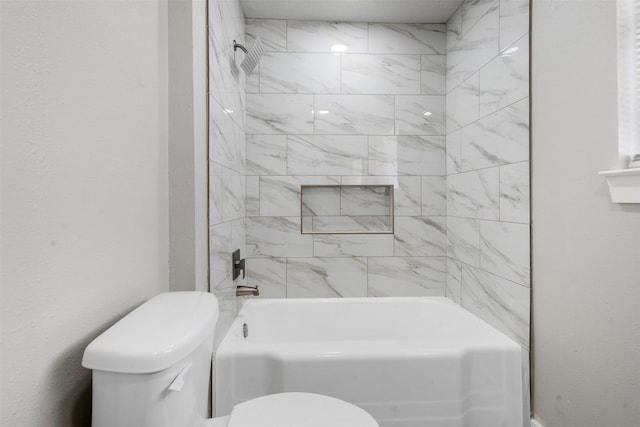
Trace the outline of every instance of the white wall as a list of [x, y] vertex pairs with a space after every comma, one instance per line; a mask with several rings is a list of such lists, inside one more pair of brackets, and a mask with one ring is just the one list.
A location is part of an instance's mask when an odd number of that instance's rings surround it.
[[169, 187], [170, 209], [170, 285], [171, 291], [186, 290], [208, 291], [207, 276], [208, 272], [207, 191], [207, 74], [206, 55], [207, 51], [206, 4], [204, 0], [170, 0], [168, 4], [169, 110]]
[[532, 116], [533, 284], [534, 412], [547, 427], [630, 427], [640, 425], [640, 278], [638, 271], [640, 248], [640, 205], [612, 205], [604, 181], [596, 172], [617, 167], [616, 65], [615, 0], [565, 1], [533, 0], [532, 38]]
[[83, 349], [92, 338], [142, 301], [168, 288], [168, 245], [166, 93], [166, 6], [159, 2], [68, 2], [2, 1], [2, 239], [2, 403], [0, 424], [4, 426], [87, 426], [90, 371], [79, 367]]

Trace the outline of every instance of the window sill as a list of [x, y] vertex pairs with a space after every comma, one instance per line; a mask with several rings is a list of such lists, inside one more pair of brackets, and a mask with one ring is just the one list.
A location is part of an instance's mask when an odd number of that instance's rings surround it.
[[632, 169], [626, 169], [605, 171], [599, 172], [599, 175], [606, 177], [611, 197], [612, 202], [617, 203], [640, 203], [640, 168], [634, 168]]

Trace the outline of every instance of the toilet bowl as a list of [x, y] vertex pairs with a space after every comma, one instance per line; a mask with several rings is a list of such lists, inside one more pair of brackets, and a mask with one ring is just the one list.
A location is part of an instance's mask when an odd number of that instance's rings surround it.
[[92, 427], [379, 427], [373, 417], [360, 408], [347, 402], [323, 395], [296, 392], [273, 394], [246, 401], [235, 406], [228, 416], [206, 419], [214, 332], [219, 313], [215, 295], [205, 292], [173, 292], [158, 295], [140, 306], [99, 336], [86, 347], [81, 365], [92, 370]]
[[235, 406], [230, 416], [211, 420], [212, 422], [208, 427], [378, 427], [377, 423], [369, 414], [359, 407], [338, 399], [318, 394], [293, 392], [268, 395], [250, 400]]

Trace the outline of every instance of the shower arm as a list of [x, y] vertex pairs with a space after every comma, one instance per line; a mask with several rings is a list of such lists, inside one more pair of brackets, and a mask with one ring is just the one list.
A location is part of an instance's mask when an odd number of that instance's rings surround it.
[[248, 52], [248, 51], [243, 45], [236, 42], [236, 40], [233, 40], [233, 44], [234, 50], [235, 52], [239, 47], [246, 55]]

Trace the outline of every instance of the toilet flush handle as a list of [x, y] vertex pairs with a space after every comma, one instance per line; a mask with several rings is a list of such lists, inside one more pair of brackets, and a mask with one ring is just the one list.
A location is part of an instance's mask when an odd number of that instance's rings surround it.
[[180, 392], [182, 389], [184, 385], [186, 376], [191, 368], [192, 364], [190, 362], [190, 364], [184, 367], [177, 376], [174, 380], [169, 387], [169, 390], [176, 392]]

